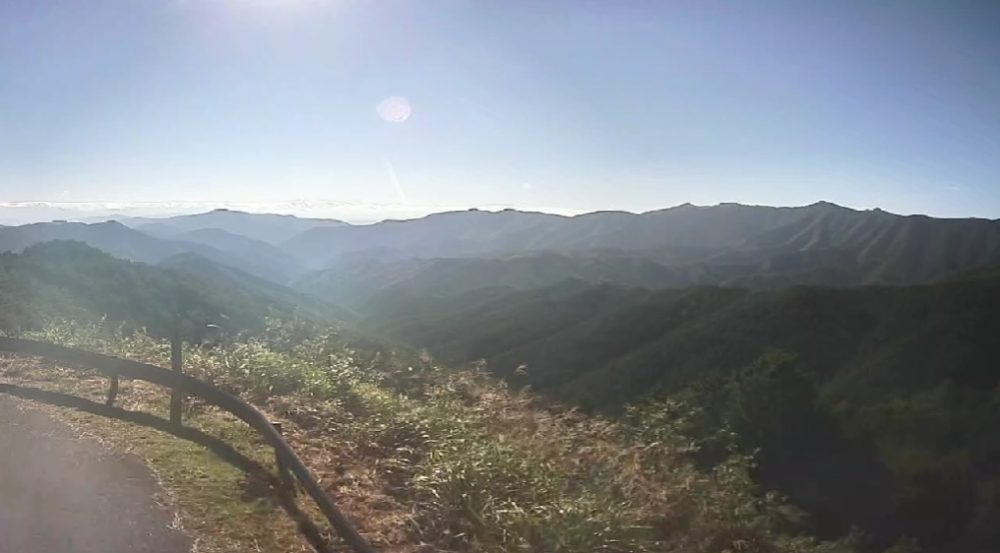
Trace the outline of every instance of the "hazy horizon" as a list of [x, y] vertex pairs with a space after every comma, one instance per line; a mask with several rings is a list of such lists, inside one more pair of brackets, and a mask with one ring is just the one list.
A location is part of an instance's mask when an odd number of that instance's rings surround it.
[[551, 2], [546, 4], [389, 1], [366, 3], [313, 0], [201, 0], [59, 2], [45, 0], [3, 2], [0, 14], [0, 203], [34, 202], [52, 214], [105, 203], [140, 214], [196, 206], [278, 206], [261, 210], [369, 221], [449, 209], [505, 207], [574, 213], [606, 209], [640, 212], [688, 202], [805, 205], [822, 198], [846, 206], [952, 217], [1000, 217], [1000, 34], [1000, 9], [990, 3], [842, 2], [822, 4], [775, 1], [748, 3]]
[[575, 210], [552, 207], [528, 208], [503, 205], [467, 206], [415, 206], [348, 204], [333, 202], [316, 202], [305, 204], [295, 202], [275, 203], [227, 202], [171, 202], [123, 205], [112, 202], [12, 202], [0, 203], [0, 225], [16, 225], [63, 220], [79, 222], [95, 222], [136, 217], [141, 218], [158, 218], [205, 213], [216, 210], [228, 210], [259, 214], [289, 215], [306, 218], [336, 219], [352, 224], [370, 224], [388, 220], [402, 220], [418, 218], [437, 213], [476, 210], [495, 212], [510, 209], [567, 216], [573, 216], [602, 211], [613, 211], [637, 214], [673, 208], [688, 204], [700, 207], [710, 207], [727, 204], [751, 206], [796, 208], [826, 202], [857, 211], [882, 210], [899, 215], [924, 215], [943, 218], [971, 218], [997, 220], [997, 217], [980, 217], [972, 215], [955, 217], [936, 216], [932, 214], [898, 212], [878, 206], [852, 206], [821, 199], [809, 203], [782, 205], [736, 202], [720, 202], [712, 204], [700, 204], [692, 202], [659, 206], [644, 210], [613, 209]]

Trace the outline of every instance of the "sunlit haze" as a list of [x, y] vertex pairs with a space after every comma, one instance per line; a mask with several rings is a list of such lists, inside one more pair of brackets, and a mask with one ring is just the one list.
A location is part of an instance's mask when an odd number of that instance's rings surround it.
[[0, 553], [386, 552], [1000, 553], [1000, 0], [0, 0]]
[[221, 207], [338, 217], [357, 222], [414, 216], [444, 209], [512, 207], [570, 214], [600, 209], [643, 211], [689, 202], [803, 205], [823, 199], [852, 207], [949, 216], [1000, 217], [1000, 34], [1000, 10], [987, 2], [436, 2], [280, 0], [6, 0], [0, 11], [0, 222], [119, 213], [175, 213]]

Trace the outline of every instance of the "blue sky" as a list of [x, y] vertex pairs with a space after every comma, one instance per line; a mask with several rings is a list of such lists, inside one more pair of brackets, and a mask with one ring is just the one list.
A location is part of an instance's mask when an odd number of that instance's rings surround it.
[[[531, 2], [299, 0], [1, 0], [0, 5], [0, 204], [29, 201], [123, 206], [234, 205], [316, 212], [343, 204], [387, 212], [457, 207], [511, 206], [573, 212], [597, 209], [649, 210], [685, 202], [801, 205], [824, 199], [855, 207], [940, 215], [1000, 217], [1000, 10], [988, 2], [852, 1], [820, 2]], [[375, 107], [393, 97], [405, 121], [383, 121]]]

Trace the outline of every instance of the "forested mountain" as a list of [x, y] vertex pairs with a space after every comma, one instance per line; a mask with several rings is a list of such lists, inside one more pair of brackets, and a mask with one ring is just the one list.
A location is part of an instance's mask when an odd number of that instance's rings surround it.
[[134, 230], [114, 221], [101, 223], [88, 224], [82, 223], [62, 222], [40, 223], [0, 228], [0, 251], [19, 252], [32, 245], [53, 240], [72, 240], [82, 242], [119, 258], [154, 263], [173, 255], [180, 253], [193, 246], [162, 240]]
[[[564, 251], [615, 249], [643, 252], [654, 257], [660, 248], [686, 248], [688, 260], [704, 259], [720, 252], [744, 249], [824, 249], [850, 244], [853, 248], [890, 247], [892, 241], [923, 238], [923, 234], [903, 235], [914, 225], [946, 226], [968, 236], [997, 236], [998, 222], [978, 219], [938, 219], [921, 216], [899, 216], [879, 210], [859, 211], [824, 202], [802, 207], [775, 207], [722, 204], [714, 206], [694, 206], [689, 204], [638, 214], [623, 212], [595, 212], [571, 217], [513, 210], [494, 212], [474, 210], [433, 214], [419, 219], [313, 229], [291, 239], [285, 245], [289, 251], [298, 255], [331, 259], [339, 254], [377, 249], [409, 257], [447, 257], [547, 250]], [[868, 231], [823, 241], [822, 236], [842, 229], [856, 226]], [[989, 241], [981, 239], [974, 244], [983, 245]]]
[[337, 303], [363, 308], [370, 302], [402, 296], [444, 296], [494, 287], [507, 287], [525, 290], [549, 286], [571, 279], [593, 282], [613, 282], [621, 284], [654, 288], [687, 286], [695, 282], [695, 275], [660, 264], [644, 257], [618, 252], [607, 252], [603, 255], [579, 255], [541, 252], [531, 254], [489, 257], [414, 259], [383, 259], [378, 256], [346, 256], [326, 269], [308, 275], [295, 284], [296, 288]]
[[327, 229], [312, 229], [290, 240], [284, 246], [299, 256], [330, 260], [340, 254], [377, 249], [408, 257], [453, 257], [547, 250], [563, 251], [601, 249], [647, 250], [670, 246], [709, 250], [736, 244], [744, 237], [764, 231], [808, 215], [814, 206], [803, 208], [763, 208], [725, 204], [709, 208], [688, 205], [636, 215], [624, 212], [595, 212], [573, 217], [513, 210], [494, 212], [474, 210], [433, 214], [420, 219]]
[[[769, 347], [792, 351], [820, 375], [863, 380], [906, 376], [906, 383], [937, 382], [942, 376], [993, 387], [1000, 379], [990, 360], [994, 312], [1000, 312], [1000, 272], [928, 285], [901, 287], [875, 286], [852, 288], [792, 287], [769, 292], [737, 288], [703, 287], [658, 291], [572, 281], [537, 290], [521, 291], [493, 288], [442, 298], [401, 295], [370, 305], [366, 323], [382, 332], [427, 348], [454, 362], [486, 359], [493, 371], [509, 377], [521, 365], [528, 368], [524, 382], [600, 407], [616, 407], [658, 387], [674, 389], [695, 376], [745, 367]], [[857, 382], [852, 380], [841, 383], [849, 389]], [[899, 357], [906, 352], [920, 352], [912, 357]]]
[[[302, 275], [305, 270], [297, 259], [273, 245], [218, 228], [207, 228], [174, 233], [172, 226], [168, 232], [160, 230], [149, 230], [156, 225], [143, 226], [143, 232], [150, 233], [164, 238], [189, 244], [199, 244], [225, 253], [226, 259], [220, 259], [221, 256], [210, 256], [222, 263], [227, 264], [276, 283], [287, 283]], [[192, 252], [205, 256], [203, 251], [195, 250]]]
[[709, 207], [686, 205], [646, 213], [598, 212], [572, 217], [509, 210], [449, 212], [406, 221], [388, 221], [372, 225], [348, 225], [338, 221], [218, 210], [202, 214], [158, 219], [128, 219], [130, 227], [117, 223], [46, 223], [0, 228], [0, 250], [18, 251], [29, 245], [53, 239], [77, 239], [121, 258], [156, 263], [176, 254], [191, 252], [280, 284], [295, 284], [304, 291], [335, 301], [360, 306], [369, 299], [406, 293], [441, 295], [493, 286], [530, 289], [570, 279], [654, 288], [677, 288], [700, 285], [772, 288], [797, 284], [850, 285], [923, 283], [963, 271], [1000, 264], [1000, 222], [980, 219], [937, 219], [921, 216], [899, 216], [878, 210], [857, 211], [822, 202], [805, 207], [781, 208], [725, 204]]
[[[771, 259], [775, 261], [772, 272], [795, 271], [797, 266], [823, 268], [823, 261], [817, 262], [813, 257], [826, 256], [826, 268], [831, 269], [837, 264], [850, 263], [847, 267], [841, 266], [840, 271], [857, 271], [865, 282], [906, 283], [919, 282], [941, 277], [960, 269], [989, 266], [1000, 262], [1000, 222], [981, 219], [937, 219], [924, 216], [901, 217], [881, 211], [857, 212], [841, 208], [797, 221], [790, 225], [748, 238], [742, 245], [744, 250], [773, 252]], [[844, 284], [832, 278], [829, 283]]]
[[216, 324], [229, 333], [262, 331], [269, 315], [289, 318], [297, 316], [318, 321], [333, 321], [334, 315], [323, 308], [324, 303], [302, 297], [292, 291], [199, 257], [193, 259], [190, 254], [168, 260], [164, 268], [118, 259], [81, 243], [65, 241], [53, 241], [29, 247], [20, 254], [0, 253], [0, 295], [5, 306], [3, 323], [6, 330], [31, 326], [52, 318], [66, 318], [93, 321], [106, 317], [113, 323], [123, 323], [131, 327], [144, 327], [156, 335], [169, 336], [178, 320], [182, 323], [182, 332], [190, 339], [198, 339], [207, 324]]
[[314, 296], [310, 296], [268, 280], [260, 278], [239, 269], [215, 262], [195, 253], [182, 253], [164, 260], [157, 266], [179, 273], [197, 278], [204, 282], [234, 288], [247, 297], [247, 301], [252, 301], [264, 306], [278, 306], [286, 315], [292, 308], [297, 315], [319, 321], [351, 321], [357, 318], [357, 314], [337, 304], [325, 301]]
[[[476, 211], [443, 213], [409, 221], [389, 221], [373, 225], [312, 229], [284, 243], [284, 249], [320, 271], [302, 280], [304, 289], [338, 298], [354, 295], [369, 297], [406, 290], [435, 294], [495, 285], [519, 288], [551, 284], [563, 278], [663, 288], [710, 284], [761, 288], [800, 284], [854, 285], [859, 284], [909, 284], [926, 282], [965, 270], [1000, 263], [1000, 222], [980, 219], [937, 219], [921, 216], [899, 216], [878, 210], [858, 211], [823, 202], [799, 208], [779, 208], [725, 204], [711, 207], [683, 206], [646, 213], [598, 212], [572, 217], [513, 211], [492, 212]], [[360, 280], [354, 277], [361, 272], [374, 276]]]
[[213, 261], [236, 268], [276, 282], [288, 282], [301, 273], [301, 268], [297, 261], [274, 247], [242, 236], [234, 235], [218, 229], [207, 229], [164, 236], [159, 233], [151, 234], [134, 229], [114, 221], [90, 224], [67, 222], [38, 223], [11, 227], [0, 227], [0, 251], [18, 252], [32, 245], [54, 240], [70, 240], [84, 243], [118, 258], [155, 264], [173, 256], [184, 253], [195, 253]]
[[[842, 530], [854, 523], [887, 541], [904, 533], [917, 538], [931, 551], [982, 551], [1000, 548], [995, 522], [1000, 520], [1000, 442], [995, 431], [1000, 424], [1000, 366], [995, 355], [1000, 326], [1000, 272], [983, 272], [935, 284], [904, 287], [871, 286], [856, 288], [795, 287], [770, 291], [707, 287], [659, 291], [572, 282], [535, 291], [485, 290], [447, 298], [401, 297], [373, 305], [368, 324], [378, 331], [426, 348], [451, 363], [468, 363], [483, 357], [491, 371], [518, 385], [527, 385], [565, 402], [610, 411], [649, 395], [684, 397], [706, 407], [705, 428], [736, 427], [747, 448], [761, 448], [760, 475], [762, 481], [789, 494], [796, 503], [815, 513], [819, 527]], [[756, 361], [776, 350], [793, 354], [796, 360]], [[843, 482], [858, 482], [860, 487], [845, 489]]]
[[158, 218], [122, 218], [121, 222], [133, 228], [144, 230], [150, 228], [159, 233], [172, 230], [177, 233], [207, 229], [219, 229], [259, 241], [275, 244], [282, 242], [298, 234], [311, 229], [343, 226], [344, 222], [332, 219], [303, 218], [290, 215], [250, 213], [236, 210], [218, 209], [204, 213]]

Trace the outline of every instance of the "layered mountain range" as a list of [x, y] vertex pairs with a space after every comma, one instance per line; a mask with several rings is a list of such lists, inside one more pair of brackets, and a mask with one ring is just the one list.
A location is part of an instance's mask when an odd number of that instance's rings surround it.
[[685, 205], [645, 213], [597, 212], [571, 217], [515, 210], [446, 212], [411, 220], [353, 226], [339, 221], [222, 210], [160, 219], [136, 218], [92, 224], [57, 222], [0, 228], [0, 250], [18, 251], [32, 244], [54, 239], [74, 239], [123, 258], [156, 264], [176, 254], [189, 253], [356, 308], [378, 297], [403, 294], [444, 295], [490, 287], [507, 287], [524, 290], [552, 285], [568, 279], [661, 289], [705, 285], [771, 288], [795, 284], [851, 285], [924, 283], [963, 271], [1000, 263], [1000, 221], [980, 219], [940, 219], [923, 216], [901, 216], [878, 210], [858, 211], [823, 202], [803, 207], [782, 208], [725, 204], [708, 207]]

